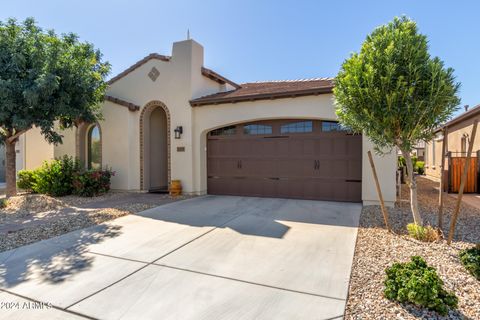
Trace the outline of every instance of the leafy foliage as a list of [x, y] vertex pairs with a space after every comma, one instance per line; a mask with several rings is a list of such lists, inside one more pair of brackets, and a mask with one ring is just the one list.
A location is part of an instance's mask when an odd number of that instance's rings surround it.
[[68, 156], [64, 156], [63, 158], [57, 159], [50, 162], [45, 162], [41, 168], [34, 171], [35, 182], [33, 184], [33, 190], [38, 193], [51, 195], [54, 196], [63, 196], [71, 194], [73, 191], [73, 178], [75, 173], [79, 171], [80, 166], [79, 161]]
[[402, 263], [395, 263], [386, 269], [387, 278], [384, 282], [385, 287], [384, 292], [386, 299], [395, 300], [402, 303], [407, 302], [433, 310], [443, 315], [447, 314], [449, 308], [457, 308], [458, 303], [458, 299], [454, 293], [448, 292], [443, 288], [443, 282], [433, 267], [428, 266], [423, 258], [418, 256], [412, 256], [410, 262]]
[[[403, 156], [399, 156], [397, 160], [397, 163], [398, 167], [406, 167], [406, 161], [404, 157]], [[418, 161], [417, 162], [418, 158], [416, 156], [412, 156], [411, 159], [412, 165], [415, 167]]]
[[0, 209], [6, 208], [8, 205], [8, 199], [4, 198], [3, 198], [1, 199], [0, 200]]
[[424, 161], [417, 161], [415, 164], [414, 170], [419, 174], [422, 175], [425, 173], [425, 165]]
[[439, 235], [437, 231], [433, 227], [429, 226], [423, 226], [413, 223], [411, 223], [407, 225], [407, 229], [410, 236], [418, 240], [427, 242], [431, 242], [435, 241], [439, 239]]
[[44, 162], [41, 168], [34, 170], [21, 170], [19, 173], [18, 187], [27, 191], [56, 196], [63, 196], [73, 194], [89, 197], [100, 195], [106, 193], [110, 190], [110, 179], [115, 173], [109, 169], [99, 169], [83, 170], [79, 160], [68, 156], [63, 157], [49, 162]]
[[24, 190], [29, 192], [33, 192], [35, 181], [36, 183], [36, 172], [32, 170], [20, 170], [17, 175], [18, 175], [17, 183], [17, 187]]
[[389, 151], [397, 145], [402, 151], [411, 152], [414, 143], [421, 140], [428, 141], [433, 137], [435, 129], [449, 118], [460, 103], [457, 93], [460, 85], [455, 82], [452, 68], [445, 68], [443, 62], [437, 57], [432, 58], [428, 52], [428, 42], [426, 36], [419, 33], [415, 22], [405, 17], [395, 19], [391, 22], [374, 30], [366, 39], [361, 48], [360, 53], [354, 53], [343, 64], [336, 78], [334, 92], [336, 100], [336, 112], [341, 123], [356, 132], [366, 134], [376, 146], [378, 152]]
[[86, 197], [91, 197], [100, 195], [106, 193], [110, 190], [110, 179], [115, 173], [108, 169], [103, 170], [90, 170], [83, 172], [79, 172], [75, 173], [73, 181], [74, 194]]
[[462, 263], [469, 272], [479, 280], [480, 280], [480, 244], [475, 245], [477, 246], [467, 249], [461, 250], [459, 254], [460, 259]]
[[[93, 122], [101, 118], [100, 104], [103, 100], [107, 85], [104, 80], [109, 72], [110, 66], [107, 62], [103, 62], [101, 53], [89, 43], [80, 41], [76, 35], [71, 33], [58, 35], [53, 31], [43, 31], [31, 17], [20, 23], [13, 19], [0, 23], [0, 141], [11, 145], [23, 133], [34, 127], [40, 128], [43, 136], [51, 143], [60, 143], [63, 137], [53, 129], [57, 120], [62, 128], [68, 128], [83, 121]], [[14, 167], [7, 167], [7, 194], [11, 195], [15, 193], [15, 180]]]

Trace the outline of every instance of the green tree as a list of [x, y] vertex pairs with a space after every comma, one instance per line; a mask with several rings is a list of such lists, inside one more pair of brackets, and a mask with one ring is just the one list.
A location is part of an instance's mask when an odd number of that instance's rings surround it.
[[53, 31], [45, 31], [38, 27], [33, 18], [28, 18], [22, 24], [13, 19], [0, 23], [0, 141], [5, 144], [6, 154], [6, 196], [16, 195], [15, 143], [21, 135], [34, 127], [40, 128], [42, 134], [48, 142], [56, 144], [62, 142], [62, 136], [54, 130], [56, 122], [62, 128], [68, 128], [83, 122], [94, 122], [101, 117], [100, 104], [103, 100], [107, 86], [105, 79], [111, 67], [108, 62], [102, 62], [102, 55], [92, 44], [80, 42], [74, 33], [58, 35]]
[[341, 123], [358, 133], [366, 134], [374, 144], [376, 151], [382, 154], [398, 148], [406, 160], [411, 207], [415, 223], [422, 225], [423, 223], [418, 209], [417, 190], [411, 158], [412, 147], [419, 140], [429, 141], [433, 138], [435, 129], [449, 118], [461, 102], [457, 95], [460, 85], [455, 80], [452, 68], [445, 68], [444, 63], [437, 57], [432, 58], [429, 53], [427, 37], [419, 32], [415, 22], [405, 17], [396, 17], [393, 21], [374, 30], [365, 40], [359, 53], [353, 53], [343, 64], [335, 80], [334, 94], [336, 101], [336, 112]]

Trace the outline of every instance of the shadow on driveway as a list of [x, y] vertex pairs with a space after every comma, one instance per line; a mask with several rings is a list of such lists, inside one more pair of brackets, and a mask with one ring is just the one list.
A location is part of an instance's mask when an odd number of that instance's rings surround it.
[[120, 233], [121, 226], [101, 225], [96, 227], [84, 229], [75, 240], [68, 248], [52, 241], [56, 238], [39, 242], [26, 247], [22, 247], [1, 253], [0, 256], [0, 285], [4, 288], [9, 288], [27, 280], [35, 273], [37, 279], [43, 282], [58, 283], [66, 280], [70, 275], [90, 269], [93, 259], [91, 256], [86, 255], [87, 249], [90, 244], [102, 242], [106, 239], [117, 237]]

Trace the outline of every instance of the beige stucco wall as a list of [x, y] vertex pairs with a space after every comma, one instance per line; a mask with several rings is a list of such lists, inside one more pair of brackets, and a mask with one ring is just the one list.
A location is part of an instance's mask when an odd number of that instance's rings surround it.
[[427, 143], [425, 149], [425, 174], [432, 177], [436, 178], [440, 178], [441, 154], [443, 141], [441, 139], [441, 133], [437, 137], [437, 138]]
[[[171, 61], [151, 60], [111, 85], [107, 94], [141, 106], [139, 111], [130, 111], [125, 107], [109, 102], [103, 104], [104, 120], [100, 122], [102, 137], [102, 164], [111, 167], [117, 174], [112, 180], [112, 189], [135, 190], [141, 189], [140, 180], [140, 118], [144, 107], [152, 101], [158, 101], [165, 105], [170, 115], [171, 178], [181, 180], [185, 193], [205, 194], [207, 190], [206, 183], [206, 133], [213, 129], [235, 123], [267, 119], [295, 118], [304, 119], [336, 120], [332, 94], [271, 100], [266, 100], [196, 107], [192, 108], [189, 103], [191, 99], [223, 90], [222, 86], [200, 74], [203, 63], [203, 48], [193, 40], [174, 43]], [[396, 157], [394, 153], [381, 157], [374, 155], [385, 200], [388, 205], [393, 205], [395, 198], [395, 177]], [[364, 136], [363, 141], [363, 161], [362, 198], [366, 204], [376, 203], [378, 199], [366, 155], [371, 146]], [[65, 132], [64, 145], [55, 148], [55, 156], [66, 154], [75, 155], [75, 129]], [[147, 75], [153, 66], [161, 72], [156, 81], [152, 81]], [[181, 139], [174, 139], [173, 130], [178, 126], [184, 127]], [[176, 151], [178, 147], [184, 147], [184, 152]], [[229, 85], [226, 90], [232, 89]]]
[[26, 132], [23, 136], [22, 146], [22, 150], [19, 152], [22, 152], [23, 168], [28, 170], [33, 169], [40, 167], [45, 160], [50, 160], [54, 158], [54, 146], [46, 141], [44, 137], [41, 134], [41, 130], [35, 127]]

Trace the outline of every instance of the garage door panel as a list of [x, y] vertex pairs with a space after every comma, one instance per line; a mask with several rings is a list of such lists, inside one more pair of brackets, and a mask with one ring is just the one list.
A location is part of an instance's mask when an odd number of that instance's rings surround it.
[[289, 147], [290, 143], [289, 139], [285, 138], [274, 138], [271, 140], [275, 141], [275, 155], [279, 157], [284, 157], [289, 155]]
[[330, 172], [330, 176], [333, 177], [342, 178], [346, 179], [348, 175], [348, 163], [349, 161], [345, 159], [336, 159], [338, 160], [332, 162], [332, 167]]
[[361, 186], [362, 186], [361, 182], [349, 182], [348, 184], [347, 182], [348, 189], [347, 187], [348, 193], [348, 199], [361, 199], [361, 193], [362, 189]]
[[333, 140], [329, 137], [318, 137], [315, 144], [315, 154], [318, 156], [327, 155], [331, 155], [333, 151]]
[[337, 155], [346, 156], [348, 153], [348, 145], [347, 140], [343, 137], [341, 138], [333, 139], [334, 143], [333, 144], [333, 148], [332, 153], [333, 155]]
[[238, 160], [230, 158], [210, 158], [207, 165], [208, 173], [209, 176], [215, 176], [232, 177], [237, 176], [241, 174], [240, 170], [238, 167]]
[[362, 176], [362, 164], [361, 160], [349, 160], [348, 165], [348, 179], [361, 180]]
[[241, 162], [242, 164], [241, 173], [242, 171], [242, 176], [249, 177], [275, 177], [276, 172], [279, 170], [277, 168], [278, 164], [270, 159], [272, 158], [242, 158]]
[[329, 177], [332, 170], [333, 163], [331, 160], [323, 159], [324, 160], [319, 160], [319, 166], [317, 170], [315, 175], [321, 177], [327, 178]]
[[314, 159], [279, 159], [275, 161], [276, 172], [270, 176], [281, 178], [290, 178], [311, 177], [314, 173]]
[[[361, 201], [362, 158], [361, 160], [362, 145], [361, 136], [355, 136], [340, 132], [320, 132], [321, 124], [314, 126], [317, 131], [305, 133], [290, 133], [279, 136], [274, 133], [270, 135], [244, 135], [241, 131], [235, 136], [224, 137], [220, 139], [212, 139], [207, 142], [207, 148], [208, 192], [212, 194], [223, 194], [252, 196], [275, 197], [340, 201]], [[280, 125], [288, 120], [278, 121]]]

